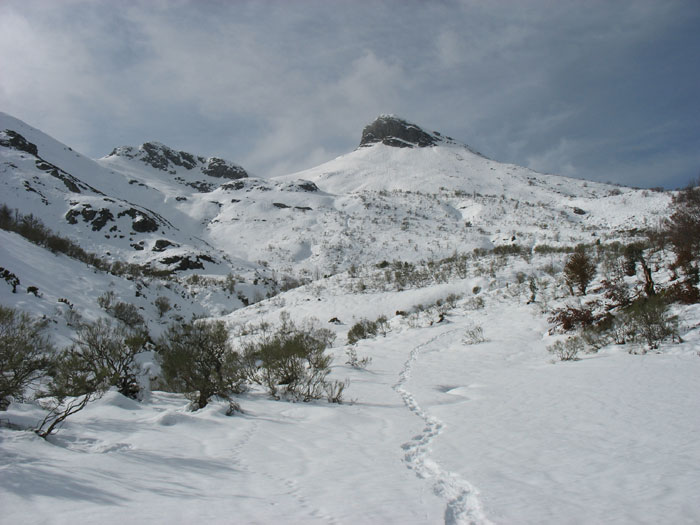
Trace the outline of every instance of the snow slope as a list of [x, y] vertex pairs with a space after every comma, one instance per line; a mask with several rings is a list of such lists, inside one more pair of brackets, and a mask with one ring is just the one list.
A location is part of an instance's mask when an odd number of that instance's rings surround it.
[[[474, 311], [466, 299], [441, 323], [428, 326], [429, 318], [419, 318], [413, 328], [396, 316], [386, 337], [360, 342], [357, 352], [373, 359], [366, 371], [343, 366], [343, 336], [349, 323], [339, 326], [334, 377], [349, 377], [351, 404], [276, 402], [255, 391], [239, 397], [245, 414], [226, 418], [224, 403], [215, 403], [197, 413], [187, 412], [184, 397], [155, 391], [147, 402], [135, 403], [113, 392], [69, 420], [59, 434], [45, 442], [30, 433], [0, 428], [2, 468], [0, 499], [9, 523], [134, 522], [302, 523], [695, 523], [700, 517], [696, 495], [700, 486], [697, 406], [700, 365], [697, 328], [682, 346], [664, 346], [660, 354], [629, 355], [624, 348], [610, 347], [579, 362], [551, 364], [542, 335], [547, 326], [536, 305], [526, 305], [500, 286], [483, 295], [486, 308]], [[301, 289], [286, 293], [286, 309], [298, 317], [364, 314], [366, 304], [345, 291], [344, 283], [329, 284], [320, 302]], [[445, 288], [414, 291], [412, 295], [389, 293], [372, 301], [375, 310], [430, 301], [445, 292]], [[230, 321], [273, 316], [280, 311], [273, 299], [231, 314]], [[42, 414], [30, 405], [12, 405], [5, 417], [16, 424], [35, 422]], [[482, 326], [487, 342], [465, 345], [464, 332], [476, 325]], [[452, 287], [458, 291], [472, 287], [470, 278]]]

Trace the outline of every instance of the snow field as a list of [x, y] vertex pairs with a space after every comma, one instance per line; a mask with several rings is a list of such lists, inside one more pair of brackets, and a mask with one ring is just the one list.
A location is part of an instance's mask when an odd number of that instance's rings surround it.
[[[478, 311], [467, 310], [462, 302], [441, 324], [412, 328], [394, 318], [388, 336], [359, 342], [357, 355], [373, 357], [367, 371], [345, 367], [343, 346], [336, 346], [333, 378], [350, 378], [346, 404], [276, 402], [256, 390], [239, 397], [245, 414], [225, 417], [226, 403], [216, 402], [198, 412], [188, 412], [183, 396], [155, 391], [145, 403], [132, 402], [112, 392], [68, 420], [63, 430], [46, 442], [27, 432], [0, 428], [0, 501], [9, 523], [163, 522], [324, 523], [694, 523], [700, 516], [696, 495], [700, 485], [697, 405], [700, 362], [694, 331], [688, 343], [643, 356], [629, 355], [623, 348], [609, 347], [578, 362], [552, 364], [542, 336], [547, 326], [535, 306], [507, 302], [494, 292], [485, 296], [486, 308]], [[343, 305], [347, 315], [365, 305], [380, 311], [381, 301], [355, 296], [356, 304], [329, 293], [324, 301], [301, 301], [302, 290], [292, 290], [306, 309], [302, 315], [338, 312]], [[6, 416], [16, 424], [32, 424], [42, 413], [30, 405], [12, 405]], [[486, 342], [468, 345], [463, 342], [466, 329], [482, 326]], [[434, 297], [436, 290], [425, 290], [383, 308]], [[234, 313], [244, 319], [253, 308]], [[345, 343], [341, 331], [336, 345]]]

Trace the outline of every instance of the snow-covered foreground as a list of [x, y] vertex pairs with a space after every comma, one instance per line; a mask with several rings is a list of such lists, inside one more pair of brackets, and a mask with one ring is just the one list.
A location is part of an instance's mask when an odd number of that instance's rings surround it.
[[[493, 297], [484, 310], [470, 311], [460, 304], [443, 323], [411, 328], [395, 319], [387, 336], [360, 342], [357, 354], [374, 359], [365, 371], [344, 366], [344, 348], [337, 346], [334, 376], [352, 380], [347, 395], [355, 401], [343, 405], [291, 403], [270, 400], [262, 392], [251, 392], [238, 399], [246, 413], [227, 418], [225, 403], [214, 403], [199, 412], [188, 412], [183, 396], [157, 392], [141, 404], [111, 392], [68, 421], [62, 431], [45, 441], [28, 432], [0, 428], [0, 501], [3, 523], [487, 523], [697, 523], [700, 519], [700, 419], [697, 412], [700, 395], [700, 337], [692, 330], [683, 345], [664, 346], [661, 353], [637, 356], [613, 346], [577, 362], [553, 364], [546, 350], [546, 324], [535, 307]], [[14, 404], [2, 417], [17, 425], [33, 425], [42, 416], [35, 406]], [[465, 331], [481, 325], [486, 342], [465, 345]], [[329, 304], [310, 302], [308, 308], [328, 312]]]

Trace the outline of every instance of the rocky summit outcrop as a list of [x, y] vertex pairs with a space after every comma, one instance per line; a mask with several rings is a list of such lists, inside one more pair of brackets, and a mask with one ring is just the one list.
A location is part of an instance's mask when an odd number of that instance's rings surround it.
[[426, 132], [418, 126], [398, 117], [391, 115], [381, 115], [375, 121], [368, 125], [363, 129], [360, 147], [372, 145], [378, 143], [382, 143], [388, 146], [397, 147], [424, 147], [433, 146], [441, 142], [451, 142], [452, 138], [444, 137], [439, 133], [435, 132]]
[[234, 180], [248, 177], [247, 172], [240, 166], [217, 157], [206, 158], [201, 156], [196, 156], [186, 152], [176, 150], [157, 142], [147, 142], [138, 147], [124, 146], [114, 149], [109, 156], [118, 156], [130, 159], [136, 159], [156, 169], [169, 172], [174, 174], [179, 167], [189, 170], [198, 169], [207, 176]]
[[202, 168], [202, 172], [210, 177], [230, 179], [232, 180], [249, 177], [247, 173], [242, 167], [217, 157], [212, 157], [207, 160], [207, 165]]

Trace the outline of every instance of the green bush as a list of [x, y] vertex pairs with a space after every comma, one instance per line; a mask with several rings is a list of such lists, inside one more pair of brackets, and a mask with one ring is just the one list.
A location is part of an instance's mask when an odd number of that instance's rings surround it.
[[341, 402], [345, 383], [327, 380], [332, 358], [324, 352], [331, 344], [335, 336], [330, 330], [320, 328], [313, 322], [300, 327], [295, 325], [288, 316], [283, 314], [281, 327], [274, 333], [246, 345], [243, 352], [249, 379], [265, 387], [273, 398], [278, 399], [286, 398], [295, 401], [308, 401], [325, 397], [331, 402]]
[[140, 392], [139, 379], [141, 371], [136, 359], [137, 355], [143, 351], [148, 338], [146, 333], [131, 330], [122, 325], [114, 325], [109, 321], [101, 319], [94, 323], [83, 325], [78, 329], [74, 344], [73, 351], [81, 356], [87, 367], [92, 370], [95, 375], [104, 375], [106, 381], [111, 386], [116, 386], [120, 393], [135, 400]]
[[24, 398], [25, 391], [34, 381], [45, 376], [52, 348], [47, 338], [43, 333], [46, 326], [45, 322], [34, 320], [26, 313], [20, 313], [11, 308], [0, 306], [0, 410], [5, 410], [12, 399], [20, 400]]
[[146, 323], [135, 305], [117, 300], [113, 291], [109, 290], [97, 298], [98, 305], [115, 318], [122, 322], [129, 327], [135, 328]]
[[510, 245], [503, 245], [497, 246], [493, 248], [493, 253], [496, 255], [520, 255], [530, 253], [530, 250], [527, 248], [517, 244], [512, 244]]
[[50, 371], [51, 379], [46, 390], [38, 396], [44, 398], [43, 407], [48, 409], [48, 413], [35, 431], [40, 437], [45, 438], [57, 430], [62, 423], [70, 416], [85, 408], [90, 401], [100, 398], [111, 385], [109, 372], [106, 368], [97, 366], [90, 361], [89, 355], [84, 355], [76, 345], [62, 351], [52, 360]]
[[[348, 344], [352, 345], [363, 339], [374, 337], [379, 333], [380, 327], [380, 320], [375, 321], [371, 321], [367, 319], [362, 319], [353, 325], [348, 332]], [[386, 318], [384, 317], [382, 323], [386, 324]]]
[[184, 393], [192, 402], [194, 409], [200, 409], [206, 406], [212, 397], [219, 396], [229, 400], [232, 394], [241, 392], [244, 388], [244, 376], [239, 355], [231, 348], [225, 323], [221, 321], [209, 323], [201, 321], [195, 321], [190, 323], [174, 324], [158, 339], [156, 345], [165, 385], [174, 391]]
[[670, 314], [668, 305], [662, 297], [655, 296], [634, 302], [623, 314], [635, 341], [646, 343], [649, 349], [657, 349], [662, 341], [678, 337], [678, 319]]

